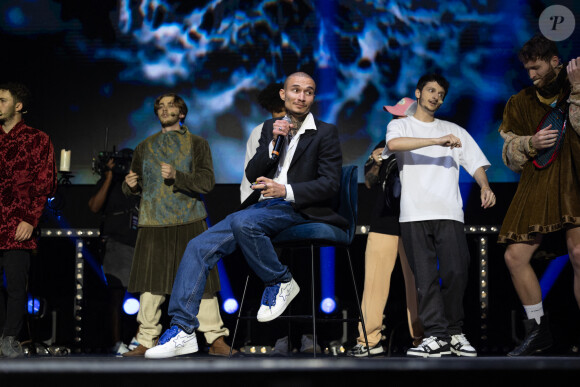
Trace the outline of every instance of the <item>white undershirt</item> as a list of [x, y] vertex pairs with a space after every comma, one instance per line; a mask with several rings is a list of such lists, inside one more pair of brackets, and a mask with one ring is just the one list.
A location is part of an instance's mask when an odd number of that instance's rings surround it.
[[[280, 158], [278, 162], [277, 170], [273, 179], [277, 183], [285, 185], [286, 189], [286, 201], [295, 202], [293, 191], [291, 186], [287, 181], [287, 174], [298, 143], [301, 136], [306, 130], [317, 130], [312, 113], [309, 113], [306, 117], [296, 135], [292, 137], [292, 139], [289, 144], [287, 136], [282, 150], [280, 154]], [[274, 146], [271, 141], [269, 147], [269, 151], [271, 155]], [[261, 196], [260, 200], [271, 198]]]

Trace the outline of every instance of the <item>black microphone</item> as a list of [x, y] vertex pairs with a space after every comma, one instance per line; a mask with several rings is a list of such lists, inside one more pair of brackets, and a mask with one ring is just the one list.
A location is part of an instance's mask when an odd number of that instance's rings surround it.
[[[280, 152], [285, 139], [285, 136], [279, 135], [276, 139], [276, 141], [271, 156], [272, 160], [277, 161], [280, 155]], [[288, 122], [292, 125], [292, 120], [286, 115], [281, 119]]]

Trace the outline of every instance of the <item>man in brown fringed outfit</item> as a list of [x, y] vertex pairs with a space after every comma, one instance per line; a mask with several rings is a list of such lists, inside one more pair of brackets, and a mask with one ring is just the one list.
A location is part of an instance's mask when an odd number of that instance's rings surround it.
[[[523, 45], [519, 57], [534, 84], [510, 98], [505, 107], [502, 124], [498, 130], [505, 141], [503, 148], [503, 161], [509, 168], [521, 174], [519, 185], [503, 222], [498, 241], [506, 245], [505, 260], [517, 293], [524, 307], [527, 318], [524, 322], [527, 337], [507, 356], [525, 356], [540, 352], [550, 347], [553, 341], [543, 309], [541, 288], [530, 261], [545, 235], [560, 231], [564, 231], [570, 259], [574, 272], [574, 294], [580, 306], [580, 221], [580, 58], [572, 59], [565, 69], [559, 58], [558, 50], [555, 43], [542, 36], [536, 36]], [[558, 131], [550, 126], [535, 131], [543, 117], [554, 107], [566, 102], [569, 97], [569, 116], [562, 146], [556, 159], [548, 166], [542, 169], [537, 168], [532, 161], [539, 151], [550, 147], [555, 144]]]

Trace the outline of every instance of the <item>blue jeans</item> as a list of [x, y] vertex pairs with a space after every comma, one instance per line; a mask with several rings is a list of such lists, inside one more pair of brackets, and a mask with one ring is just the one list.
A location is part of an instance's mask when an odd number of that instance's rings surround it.
[[221, 258], [230, 254], [239, 248], [242, 252], [250, 268], [262, 279], [267, 287], [280, 282], [289, 282], [292, 277], [287, 267], [281, 264], [270, 239], [286, 228], [299, 224], [309, 222], [306, 218], [294, 210], [290, 203], [280, 199], [268, 199], [253, 205], [245, 209], [231, 214], [221, 221], [189, 242], [182, 259], [174, 283], [168, 312], [172, 317], [171, 325], [177, 325], [190, 334], [200, 325], [196, 317], [204, 290], [208, 273]]

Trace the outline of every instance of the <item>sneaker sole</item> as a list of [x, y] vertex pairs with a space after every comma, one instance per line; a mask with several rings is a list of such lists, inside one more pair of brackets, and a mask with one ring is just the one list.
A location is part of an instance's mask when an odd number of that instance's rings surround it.
[[[383, 354], [385, 352], [383, 348], [371, 348], [370, 353], [371, 356], [375, 356]], [[347, 354], [348, 356], [357, 357], [369, 357], [368, 352], [363, 352], [365, 353]]]
[[442, 352], [434, 354], [424, 353], [414, 353], [416, 352], [407, 353], [406, 355], [411, 357], [430, 358], [438, 358], [442, 357], [449, 356], [451, 355], [451, 351], [447, 352]]
[[154, 359], [158, 359], [169, 358], [184, 355], [190, 354], [198, 352], [198, 345], [189, 347], [184, 347], [169, 351], [151, 351], [157, 347], [153, 347], [145, 352], [145, 358]]
[[257, 316], [257, 320], [260, 322], [268, 322], [273, 320], [277, 318], [285, 311], [287, 307], [299, 292], [300, 290], [296, 282], [294, 287], [293, 285], [292, 290], [288, 297], [288, 299], [283, 307], [275, 314], [269, 315], [262, 317]]
[[477, 357], [477, 353], [473, 353], [463, 352], [457, 350], [451, 349], [451, 352], [455, 355], [459, 357], [463, 356], [466, 357]]

